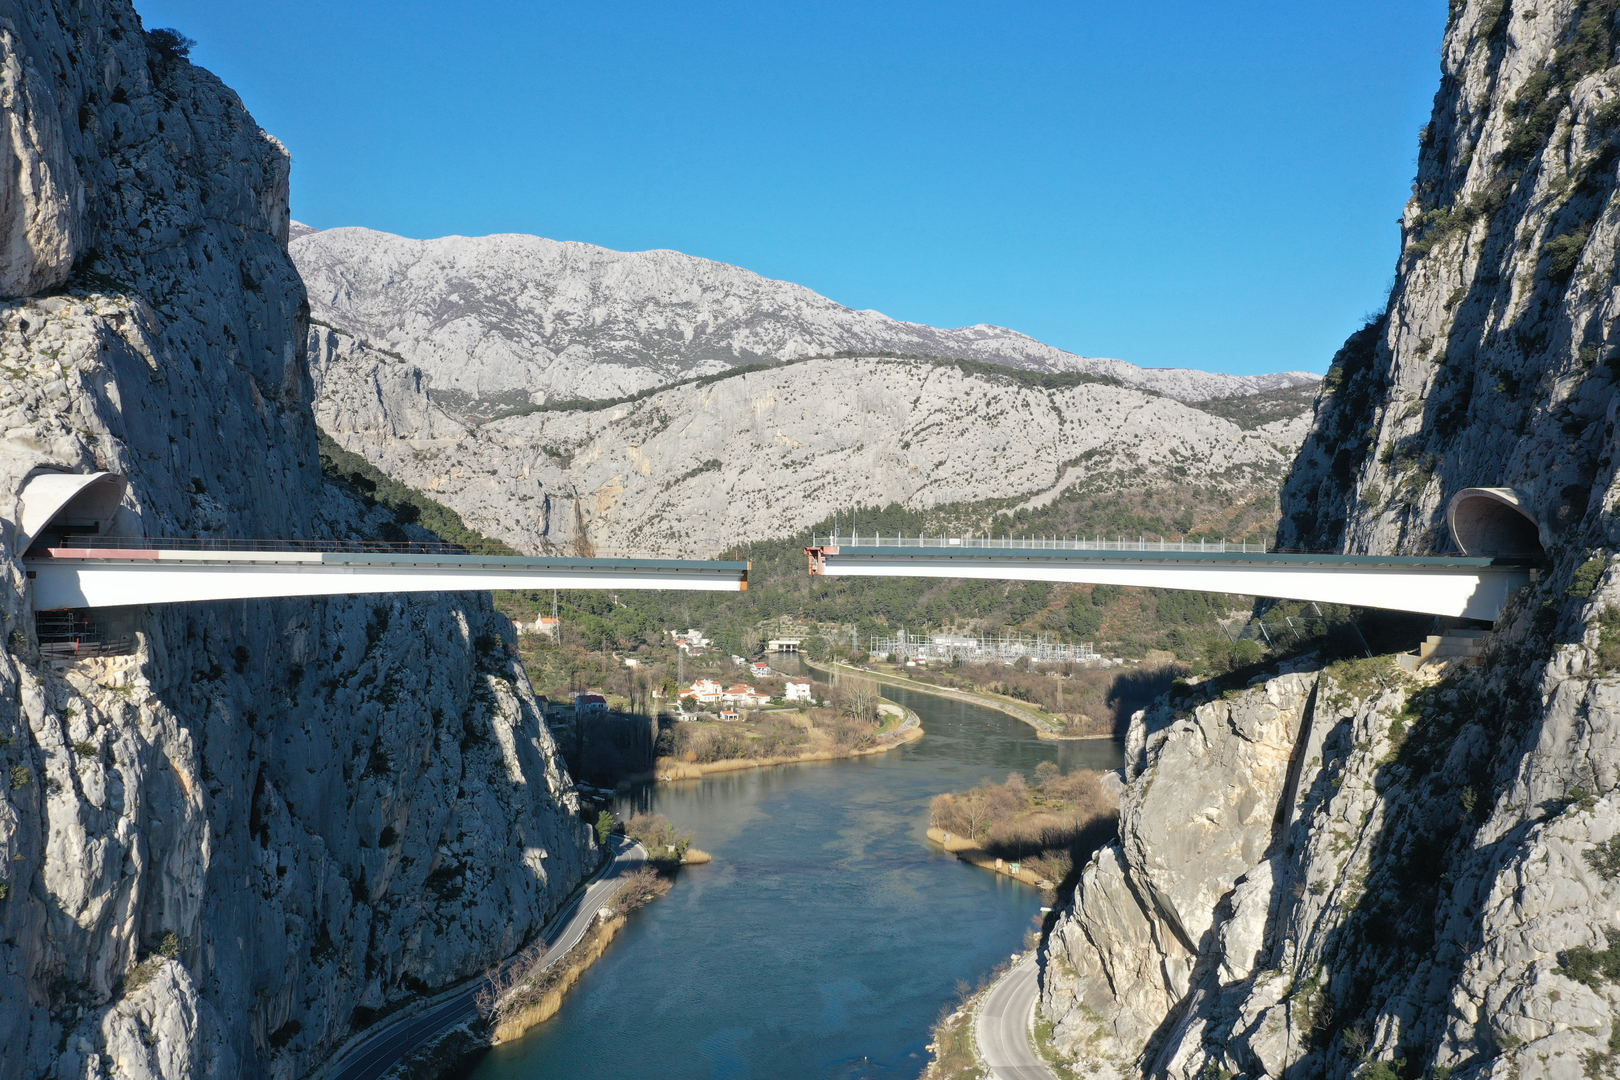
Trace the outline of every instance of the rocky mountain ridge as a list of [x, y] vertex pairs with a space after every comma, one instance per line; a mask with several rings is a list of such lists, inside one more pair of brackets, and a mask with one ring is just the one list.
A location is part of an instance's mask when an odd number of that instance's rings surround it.
[[1397, 276], [1386, 313], [1349, 339], [1332, 364], [1305, 444], [1284, 489], [1280, 544], [1357, 553], [1417, 554], [1452, 550], [1443, 515], [1450, 496], [1469, 486], [1511, 487], [1537, 521], [1547, 563], [1497, 620], [1483, 659], [1410, 676], [1386, 656], [1323, 665], [1319, 656], [1294, 657], [1287, 671], [1243, 672], [1251, 687], [1216, 683], [1165, 702], [1132, 721], [1120, 839], [1093, 858], [1044, 945], [1043, 1004], [1064, 1053], [1090, 1076], [1568, 1078], [1614, 1076], [1620, 1065], [1620, 640], [1615, 432], [1620, 413], [1619, 356], [1620, 5], [1608, 0], [1461, 0], [1451, 5], [1433, 114], [1425, 131]]
[[984, 325], [945, 330], [844, 307], [801, 286], [674, 251], [618, 252], [592, 245], [517, 234], [416, 240], [358, 227], [317, 230], [295, 223], [290, 251], [307, 286], [313, 318], [399, 355], [422, 371], [442, 405], [477, 417], [529, 402], [616, 397], [737, 366], [847, 353], [867, 356], [884, 353], [968, 359], [1046, 372], [1085, 372], [1189, 401], [1246, 394], [1318, 381], [1304, 371], [1242, 377], [1184, 369], [1146, 369], [1119, 360], [1077, 356], [1005, 328]]
[[1172, 483], [1198, 484], [1224, 493], [1232, 517], [1196, 523], [1217, 533], [1256, 500], [1271, 500], [1306, 430], [1306, 416], [1293, 415], [1248, 429], [1170, 398], [1097, 381], [1052, 390], [993, 371], [893, 358], [812, 360], [678, 386], [608, 408], [548, 409], [472, 425], [436, 405], [422, 369], [330, 327], [311, 330], [310, 349], [319, 423], [339, 444], [457, 511], [470, 526], [527, 550], [577, 550], [581, 536], [597, 549], [714, 551], [745, 541], [788, 536], [825, 517], [832, 508], [899, 504], [911, 508], [994, 501], [997, 506], [1041, 505], [1063, 496], [1153, 491]]
[[16, 530], [21, 486], [39, 472], [113, 471], [129, 479], [124, 517], [150, 536], [357, 538], [374, 534], [384, 516], [322, 482], [305, 351], [307, 304], [286, 253], [289, 156], [214, 76], [190, 64], [180, 37], [146, 32], [127, 0], [0, 2], [0, 105], [6, 112], [0, 171], [0, 371], [0, 904], [0, 1070], [8, 1077], [131, 1077], [139, 1080], [310, 1076], [375, 1017], [479, 972], [524, 945], [596, 861], [596, 848], [511, 644], [511, 625], [479, 594], [244, 601], [97, 612], [135, 642], [131, 654], [51, 663], [41, 656]]

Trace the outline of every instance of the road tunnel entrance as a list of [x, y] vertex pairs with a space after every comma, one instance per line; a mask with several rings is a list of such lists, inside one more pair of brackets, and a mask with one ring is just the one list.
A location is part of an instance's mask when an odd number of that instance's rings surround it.
[[1447, 509], [1447, 522], [1454, 541], [1463, 555], [1514, 558], [1544, 558], [1545, 551], [1541, 541], [1539, 524], [1528, 508], [1528, 501], [1513, 488], [1465, 488], [1452, 498]]
[[26, 480], [20, 492], [15, 550], [19, 555], [35, 544], [43, 547], [60, 546], [63, 537], [71, 535], [116, 535], [120, 534], [121, 503], [127, 484], [122, 476], [106, 472], [87, 473], [40, 472]]

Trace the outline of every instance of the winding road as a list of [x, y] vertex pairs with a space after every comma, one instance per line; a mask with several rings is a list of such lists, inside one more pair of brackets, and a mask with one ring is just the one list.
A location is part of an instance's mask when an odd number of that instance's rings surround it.
[[1030, 954], [1016, 964], [988, 994], [977, 1014], [975, 1036], [980, 1053], [995, 1080], [1056, 1080], [1034, 1050], [1032, 1039], [1032, 1020], [1038, 993], [1038, 971], [1034, 956]]
[[[386, 1024], [351, 1047], [332, 1063], [327, 1073], [328, 1080], [375, 1080], [422, 1044], [444, 1032], [472, 1020], [477, 1014], [474, 998], [486, 980], [480, 977], [472, 980], [433, 1003], [429, 1008]], [[645, 865], [647, 853], [642, 846], [619, 836], [614, 836], [612, 859], [588, 886], [558, 913], [542, 934], [548, 947], [544, 963], [546, 969], [564, 957], [581, 939], [597, 913], [617, 893], [626, 876]]]

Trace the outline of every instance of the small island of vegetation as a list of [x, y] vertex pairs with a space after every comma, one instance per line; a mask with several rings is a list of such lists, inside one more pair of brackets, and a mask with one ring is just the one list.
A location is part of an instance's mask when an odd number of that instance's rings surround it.
[[965, 861], [1012, 876], [1053, 893], [1061, 882], [1068, 888], [1087, 858], [1116, 835], [1119, 806], [1117, 783], [1109, 784], [1110, 775], [1084, 769], [1065, 774], [1050, 760], [1037, 765], [1033, 785], [1020, 772], [1012, 772], [1001, 785], [985, 781], [968, 791], [936, 795], [931, 804], [928, 837]]

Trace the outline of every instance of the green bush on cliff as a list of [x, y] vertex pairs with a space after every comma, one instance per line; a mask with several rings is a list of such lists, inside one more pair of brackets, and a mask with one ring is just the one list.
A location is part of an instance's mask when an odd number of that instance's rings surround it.
[[1605, 672], [1611, 672], [1620, 669], [1620, 607], [1611, 604], [1604, 607], [1597, 619], [1598, 629], [1598, 640], [1594, 651], [1599, 669]]
[[148, 48], [168, 63], [175, 63], [184, 58], [188, 58], [191, 50], [198, 42], [174, 28], [159, 28], [147, 32], [146, 36]]
[[1606, 949], [1596, 950], [1588, 946], [1577, 946], [1560, 953], [1558, 957], [1558, 971], [1568, 977], [1600, 991], [1604, 982], [1620, 982], [1620, 931], [1605, 927], [1604, 932], [1608, 945]]
[[1580, 565], [1573, 573], [1570, 586], [1565, 594], [1569, 596], [1585, 598], [1591, 595], [1607, 566], [1607, 560], [1601, 557], [1590, 559]]
[[1551, 281], [1565, 281], [1571, 276], [1578, 265], [1589, 235], [1588, 231], [1583, 230], [1559, 236], [1541, 247], [1541, 254], [1546, 260], [1547, 276]]
[[1224, 674], [1259, 663], [1264, 655], [1264, 650], [1260, 643], [1251, 639], [1232, 641], [1222, 635], [1211, 635], [1197, 669], [1202, 673]]
[[1620, 837], [1614, 837], [1600, 844], [1593, 849], [1583, 853], [1585, 860], [1592, 869], [1603, 876], [1612, 879], [1620, 876]]

